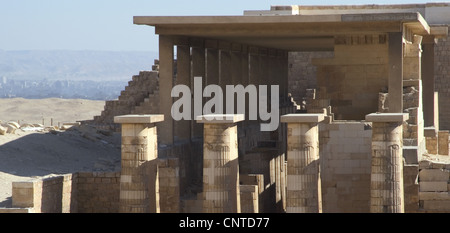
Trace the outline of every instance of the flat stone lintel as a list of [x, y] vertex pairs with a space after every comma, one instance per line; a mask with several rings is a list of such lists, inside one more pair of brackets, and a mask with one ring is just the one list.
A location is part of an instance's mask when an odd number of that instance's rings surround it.
[[149, 114], [145, 115], [128, 115], [116, 116], [114, 117], [114, 121], [115, 123], [130, 124], [146, 124], [159, 122], [164, 121], [164, 115], [160, 114]]
[[401, 122], [405, 121], [409, 119], [409, 115], [406, 113], [373, 113], [366, 115], [366, 116], [365, 120], [368, 122]]
[[316, 123], [320, 122], [324, 120], [324, 114], [289, 114], [281, 116], [281, 122], [288, 123]]
[[199, 123], [211, 123], [215, 124], [222, 123], [234, 123], [239, 122], [244, 120], [244, 114], [209, 114], [205, 115], [197, 116], [196, 120], [198, 124]]
[[424, 130], [424, 136], [427, 137], [437, 137], [438, 131], [435, 127], [425, 127]]

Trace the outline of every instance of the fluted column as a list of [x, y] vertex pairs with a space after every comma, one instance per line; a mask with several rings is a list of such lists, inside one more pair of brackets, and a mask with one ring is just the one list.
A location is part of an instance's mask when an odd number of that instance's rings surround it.
[[238, 161], [237, 122], [244, 120], [243, 114], [231, 115], [222, 114], [220, 115], [216, 114], [214, 115], [205, 115], [197, 117], [197, 122], [204, 123], [204, 136], [203, 159], [203, 212], [208, 213], [240, 213], [239, 170]]
[[319, 134], [318, 123], [324, 119], [323, 114], [289, 114], [281, 116], [281, 122], [287, 123], [287, 191], [286, 212], [291, 213], [321, 213], [322, 209], [320, 173], [319, 168]]
[[157, 174], [157, 167], [156, 163], [157, 157], [157, 131], [155, 123], [165, 120], [163, 115], [125, 115], [114, 117], [114, 122], [122, 124], [121, 168], [120, 187], [120, 200], [119, 211], [123, 213], [159, 213], [159, 192]]
[[375, 213], [404, 213], [404, 197], [403, 174], [403, 138], [402, 125], [408, 118], [408, 114], [398, 113], [385, 113], [383, 114], [370, 114], [366, 116], [366, 121], [372, 122], [372, 151], [370, 197], [370, 212]]

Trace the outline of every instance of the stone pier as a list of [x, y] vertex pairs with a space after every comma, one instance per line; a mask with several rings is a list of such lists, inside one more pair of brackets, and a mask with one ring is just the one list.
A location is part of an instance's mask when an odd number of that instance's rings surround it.
[[287, 123], [287, 129], [288, 133], [287, 138], [287, 195], [286, 212], [291, 213], [321, 213], [322, 211], [320, 172], [319, 169], [319, 134], [318, 123], [324, 119], [323, 114], [288, 114], [281, 117], [281, 122]]
[[119, 211], [123, 213], [159, 213], [159, 193], [157, 171], [157, 128], [155, 124], [164, 120], [164, 115], [125, 115], [114, 117], [114, 123], [121, 123], [122, 129], [121, 168], [120, 185], [120, 200]]
[[217, 115], [206, 115], [198, 116], [196, 120], [200, 123], [204, 123], [204, 138], [203, 161], [203, 213], [240, 213], [240, 201], [239, 178], [237, 129], [236, 123], [244, 120], [244, 114], [230, 115], [225, 114]]
[[403, 143], [402, 124], [409, 118], [408, 114], [398, 113], [385, 113], [381, 114], [370, 114], [366, 116], [366, 121], [372, 122], [372, 151], [371, 174], [370, 199], [370, 212], [375, 213], [404, 213], [404, 199], [403, 164]]

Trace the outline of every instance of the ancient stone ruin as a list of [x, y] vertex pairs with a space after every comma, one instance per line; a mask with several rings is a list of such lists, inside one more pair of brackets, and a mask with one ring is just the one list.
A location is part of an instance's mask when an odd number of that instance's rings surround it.
[[[449, 83], [450, 51], [448, 32], [450, 21], [450, 3], [431, 3], [402, 5], [320, 6], [272, 6], [270, 10], [246, 11], [240, 16], [135, 16], [134, 24], [154, 27], [159, 39], [159, 57], [150, 71], [143, 71], [134, 76], [117, 100], [107, 102], [104, 111], [91, 122], [85, 122], [103, 130], [119, 131], [122, 136], [121, 172], [97, 173], [80, 172], [50, 179], [13, 183], [13, 209], [1, 211], [42, 212], [211, 213], [323, 213], [338, 212], [379, 213], [450, 212], [450, 161], [449, 157], [450, 101]], [[248, 109], [243, 112], [192, 115], [190, 120], [173, 120], [171, 113], [173, 103], [181, 97], [171, 97], [172, 88], [180, 84], [193, 87], [195, 77], [202, 77], [203, 87], [214, 84], [225, 90], [226, 85], [279, 85], [279, 127], [273, 131], [261, 131], [262, 119], [249, 120]], [[202, 96], [203, 104], [212, 97]], [[246, 107], [251, 102], [245, 98]]]

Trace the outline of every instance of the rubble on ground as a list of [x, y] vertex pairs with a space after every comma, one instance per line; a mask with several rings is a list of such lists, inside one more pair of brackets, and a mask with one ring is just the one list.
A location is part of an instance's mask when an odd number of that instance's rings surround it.
[[41, 124], [30, 123], [26, 123], [20, 124], [18, 122], [12, 121], [4, 122], [0, 121], [0, 135], [12, 134], [16, 134], [17, 130], [25, 132], [35, 132], [50, 133], [56, 135], [63, 132], [70, 131], [77, 131], [82, 137], [92, 141], [98, 141], [108, 145], [108, 140], [105, 140], [105, 138], [113, 136], [114, 132], [108, 130], [98, 129], [92, 126], [84, 125], [79, 122], [73, 122], [63, 123], [57, 126], [45, 126]]

